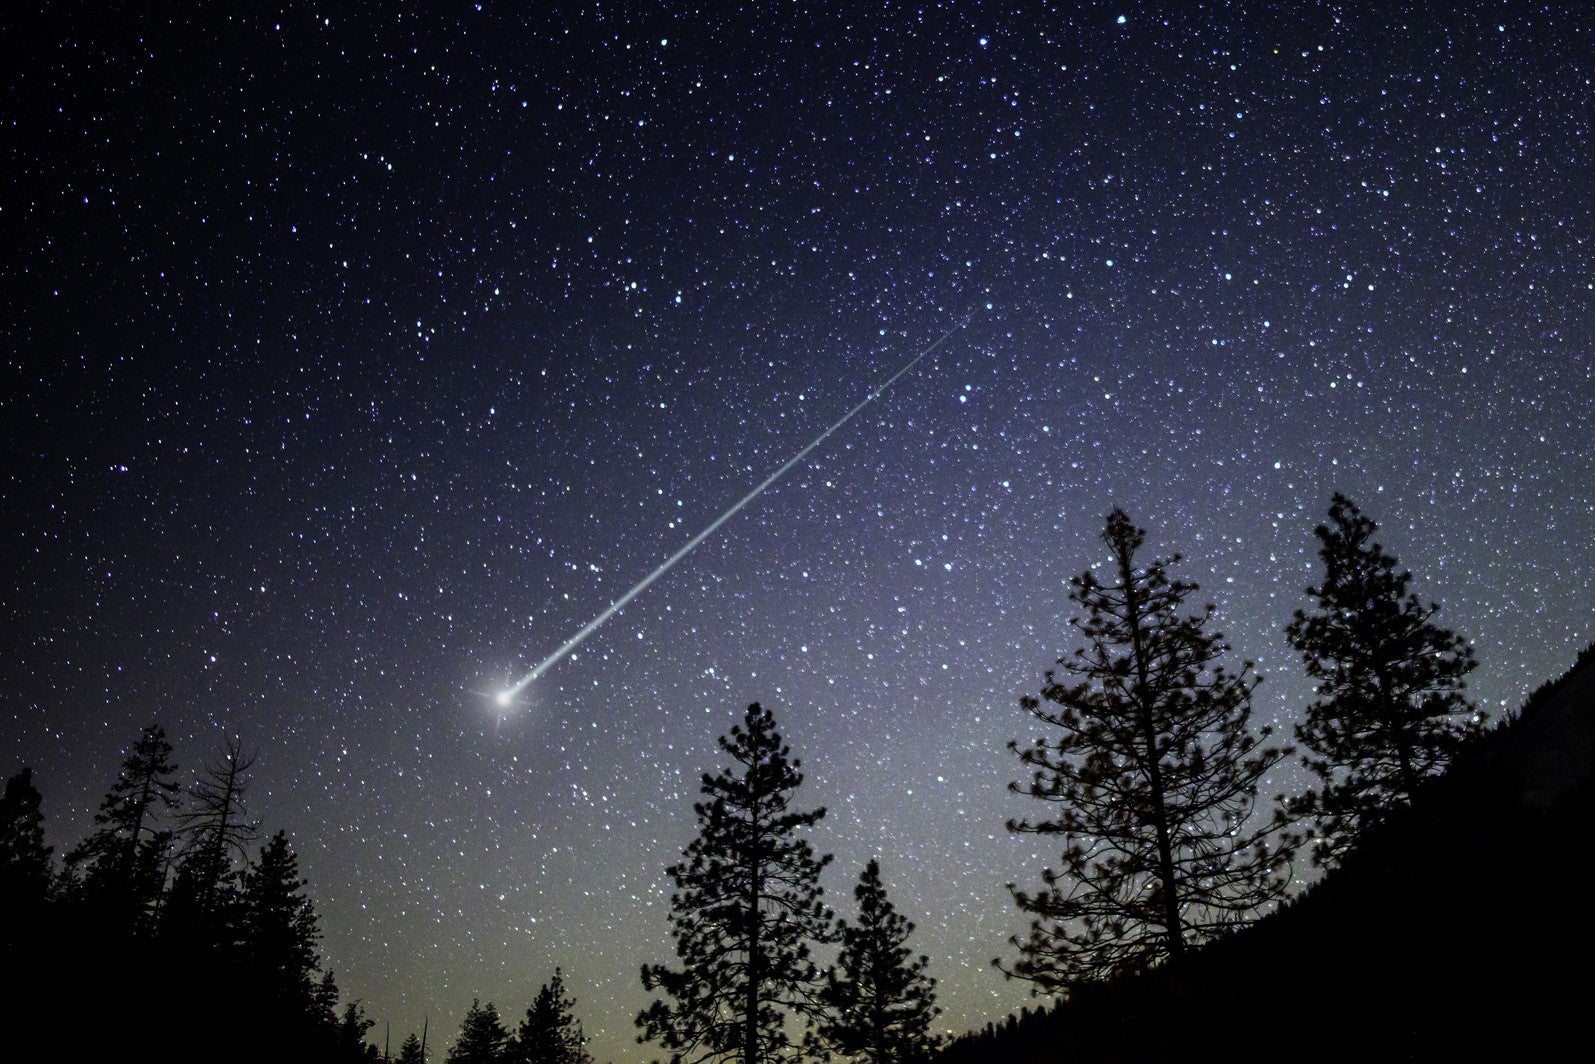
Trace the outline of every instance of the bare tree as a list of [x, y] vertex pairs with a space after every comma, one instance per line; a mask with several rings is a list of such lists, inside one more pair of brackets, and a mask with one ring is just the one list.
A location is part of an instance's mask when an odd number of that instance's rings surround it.
[[244, 803], [248, 785], [248, 773], [256, 755], [243, 753], [241, 738], [226, 739], [220, 760], [204, 768], [200, 777], [189, 787], [187, 804], [176, 820], [184, 852], [179, 874], [184, 894], [189, 898], [197, 915], [203, 920], [214, 912], [218, 898], [236, 858], [240, 866], [248, 861], [248, 846], [259, 838], [259, 824], [248, 819]]

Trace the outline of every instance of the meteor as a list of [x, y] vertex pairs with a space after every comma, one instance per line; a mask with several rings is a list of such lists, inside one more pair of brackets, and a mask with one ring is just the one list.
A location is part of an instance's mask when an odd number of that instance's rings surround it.
[[969, 321], [966, 315], [944, 334], [912, 358], [841, 417], [724, 512], [628, 591], [617, 599], [517, 682], [496, 696], [499, 706], [508, 706], [531, 684], [575, 650], [596, 630], [656, 581], [666, 574], [695, 548], [780, 479], [894, 383], [940, 347]]

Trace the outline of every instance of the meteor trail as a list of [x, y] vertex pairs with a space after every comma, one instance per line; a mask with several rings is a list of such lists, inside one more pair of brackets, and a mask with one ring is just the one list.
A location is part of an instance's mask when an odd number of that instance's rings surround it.
[[598, 628], [671, 569], [704, 540], [771, 486], [919, 362], [940, 347], [970, 319], [967, 314], [939, 338], [911, 359], [839, 419], [751, 490], [629, 590], [621, 596], [517, 682], [496, 696], [499, 706], [507, 706], [533, 682], [576, 649]]

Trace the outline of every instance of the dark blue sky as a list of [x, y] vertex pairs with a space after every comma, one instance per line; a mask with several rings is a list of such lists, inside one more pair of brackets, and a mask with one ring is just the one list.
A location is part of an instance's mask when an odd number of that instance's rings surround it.
[[[1072, 642], [1065, 580], [1103, 558], [1102, 517], [1120, 504], [1202, 589], [1238, 654], [1258, 660], [1257, 720], [1291, 724], [1309, 692], [1281, 631], [1317, 573], [1312, 532], [1336, 489], [1353, 497], [1481, 660], [1472, 691], [1492, 713], [1515, 706], [1595, 636], [1595, 463], [1589, 17], [1569, 5], [1178, 5], [944, 5], [666, 10], [482, 3], [193, 10], [56, 5], [5, 25], [23, 59], [6, 74], [0, 600], [11, 639], [0, 664], [0, 754], [33, 767], [58, 848], [78, 839], [142, 724], [160, 720], [193, 772], [234, 732], [259, 749], [251, 806], [299, 849], [340, 985], [382, 1024], [452, 1033], [473, 996], [517, 1017], [559, 964], [600, 1059], [650, 1059], [633, 1041], [642, 963], [669, 960], [667, 867], [691, 837], [697, 780], [750, 700], [770, 705], [809, 775], [799, 802], [831, 808], [814, 834], [839, 908], [871, 855], [929, 955], [952, 1030], [1000, 1017], [1026, 997], [987, 966], [1023, 923], [1003, 884], [1035, 885], [1049, 854], [1001, 825], [1025, 813], [1007, 740], [1030, 734], [1017, 701]], [[968, 325], [500, 715], [488, 694], [523, 674], [973, 307]]]

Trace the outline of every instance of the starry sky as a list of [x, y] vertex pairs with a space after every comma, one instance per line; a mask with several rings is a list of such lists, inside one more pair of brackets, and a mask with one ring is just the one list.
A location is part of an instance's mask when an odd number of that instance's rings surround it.
[[[1254, 719], [1289, 729], [1309, 691], [1281, 630], [1318, 574], [1313, 529], [1337, 489], [1353, 497], [1481, 660], [1471, 690], [1491, 713], [1515, 706], [1595, 637], [1595, 390], [1591, 111], [1595, 18], [1575, 4], [1042, 4], [1015, 9], [953, 1], [923, 5], [501, 4], [46, 5], [3, 16], [16, 59], [4, 74], [3, 330], [0, 769], [32, 765], [58, 849], [78, 840], [141, 726], [159, 720], [191, 775], [235, 733], [257, 752], [250, 811], [291, 834], [321, 916], [325, 961], [379, 1025], [451, 1036], [474, 996], [517, 1018], [559, 964], [600, 1061], [650, 1059], [634, 1042], [642, 963], [671, 960], [666, 870], [692, 836], [697, 783], [749, 701], [769, 705], [808, 775], [797, 803], [831, 810], [813, 833], [838, 910], [871, 855], [931, 962], [949, 1030], [978, 1026], [1028, 1002], [988, 964], [1024, 924], [1003, 884], [1037, 885], [1047, 852], [1002, 824], [1035, 811], [1004, 788], [1020, 773], [1006, 741], [1033, 733], [1017, 702], [1072, 641], [1066, 578], [1104, 560], [1103, 515], [1120, 504], [1217, 607], [1216, 624], [1264, 676]], [[910, 359], [955, 326], [946, 342], [503, 711], [493, 699]]]

